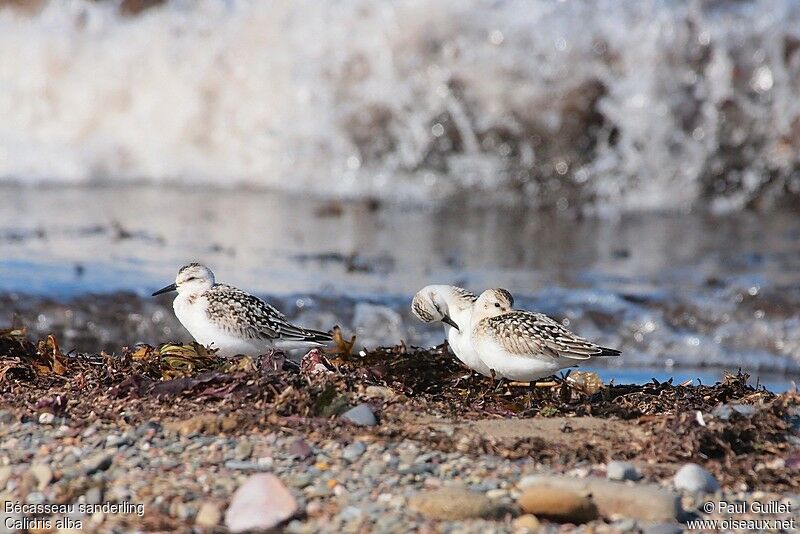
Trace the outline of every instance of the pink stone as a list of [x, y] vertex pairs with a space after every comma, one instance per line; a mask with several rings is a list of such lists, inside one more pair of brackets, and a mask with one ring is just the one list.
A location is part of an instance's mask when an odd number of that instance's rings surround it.
[[281, 480], [272, 474], [266, 473], [251, 475], [235, 492], [225, 515], [225, 524], [231, 532], [242, 532], [250, 530], [270, 529], [282, 523], [295, 515], [298, 510], [297, 502]]

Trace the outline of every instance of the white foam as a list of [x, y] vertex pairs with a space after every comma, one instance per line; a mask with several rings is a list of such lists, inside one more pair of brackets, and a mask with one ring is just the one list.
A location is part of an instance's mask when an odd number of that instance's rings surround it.
[[252, 186], [330, 195], [425, 201], [462, 190], [523, 191], [531, 201], [552, 202], [562, 208], [591, 198], [615, 209], [677, 208], [695, 202], [706, 189], [719, 209], [735, 209], [762, 194], [768, 175], [777, 183], [800, 192], [800, 180], [792, 173], [800, 161], [798, 146], [800, 63], [800, 10], [792, 0], [751, 3], [578, 1], [550, 2], [460, 0], [375, 2], [365, 0], [317, 1], [176, 0], [133, 17], [119, 16], [115, 2], [55, 1], [33, 15], [0, 8], [0, 179], [27, 182], [109, 182], [141, 180]]

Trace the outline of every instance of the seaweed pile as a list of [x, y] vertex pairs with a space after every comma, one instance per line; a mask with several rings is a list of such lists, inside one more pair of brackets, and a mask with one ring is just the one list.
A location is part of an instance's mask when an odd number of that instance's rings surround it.
[[[125, 426], [155, 421], [176, 425], [183, 432], [235, 433], [289, 429], [314, 442], [358, 435], [376, 439], [414, 439], [434, 448], [533, 460], [563, 467], [618, 458], [633, 459], [646, 463], [645, 475], [655, 478], [679, 462], [694, 461], [712, 470], [723, 484], [780, 490], [798, 487], [800, 468], [800, 397], [796, 391], [778, 395], [748, 384], [748, 376], [741, 372], [711, 386], [693, 386], [654, 381], [641, 385], [603, 385], [588, 374], [571, 375], [540, 388], [500, 384], [467, 372], [448, 354], [446, 345], [428, 349], [400, 345], [353, 353], [354, 340], [346, 341], [337, 333], [337, 347], [329, 352], [312, 351], [297, 365], [278, 352], [226, 361], [200, 345], [163, 344], [157, 347], [142, 345], [124, 349], [121, 354], [64, 354], [53, 335], [34, 343], [21, 329], [0, 331], [0, 397], [3, 408], [23, 420], [38, 420], [44, 412], [68, 419], [72, 425], [88, 424], [97, 419]], [[556, 442], [537, 436], [508, 439], [470, 431], [470, 424], [484, 420], [564, 418], [559, 431], [581, 433], [579, 438]], [[356, 427], [336, 416], [358, 402], [368, 402], [382, 423], [372, 428]], [[630, 431], [600, 437], [573, 426], [586, 417], [626, 426]]]

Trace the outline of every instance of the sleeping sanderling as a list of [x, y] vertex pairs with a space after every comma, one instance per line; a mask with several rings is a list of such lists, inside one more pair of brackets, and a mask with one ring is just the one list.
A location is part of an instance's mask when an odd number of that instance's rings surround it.
[[528, 382], [550, 376], [559, 370], [568, 367], [574, 367], [576, 363], [600, 356], [617, 356], [621, 351], [599, 346], [573, 334], [557, 322], [542, 314], [528, 311], [512, 310], [513, 300], [509, 292], [503, 289], [490, 289], [481, 294], [473, 306], [470, 329], [472, 345], [484, 364], [498, 376], [515, 381]]
[[330, 334], [293, 325], [275, 308], [258, 298], [232, 286], [215, 283], [214, 273], [208, 267], [195, 263], [180, 268], [175, 282], [155, 292], [153, 296], [173, 291], [178, 293], [173, 302], [173, 308], [178, 319], [198, 343], [218, 349], [218, 354], [223, 357], [242, 355], [256, 356], [264, 353], [270, 348], [290, 350], [323, 345], [333, 340]]
[[477, 297], [463, 288], [447, 285], [429, 285], [417, 292], [412, 301], [412, 311], [417, 318], [424, 322], [429, 323], [437, 321], [444, 323], [445, 334], [449, 345], [456, 357], [463, 363], [473, 370], [485, 376], [492, 376], [489, 368], [483, 363], [474, 349], [470, 340], [470, 320], [473, 304]]

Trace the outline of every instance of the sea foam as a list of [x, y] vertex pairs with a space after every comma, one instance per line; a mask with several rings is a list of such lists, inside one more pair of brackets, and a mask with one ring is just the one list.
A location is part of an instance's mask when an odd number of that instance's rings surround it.
[[792, 0], [753, 2], [677, 1], [623, 2], [616, 0], [553, 2], [459, 0], [375, 2], [365, 0], [317, 1], [175, 0], [133, 16], [121, 15], [117, 3], [76, 0], [48, 2], [39, 10], [0, 9], [0, 180], [21, 182], [106, 183], [138, 181], [268, 188], [330, 196], [435, 203], [461, 193], [486, 192], [480, 198], [568, 208], [585, 207], [613, 210], [680, 209], [700, 203], [724, 211], [800, 195], [800, 7]]

